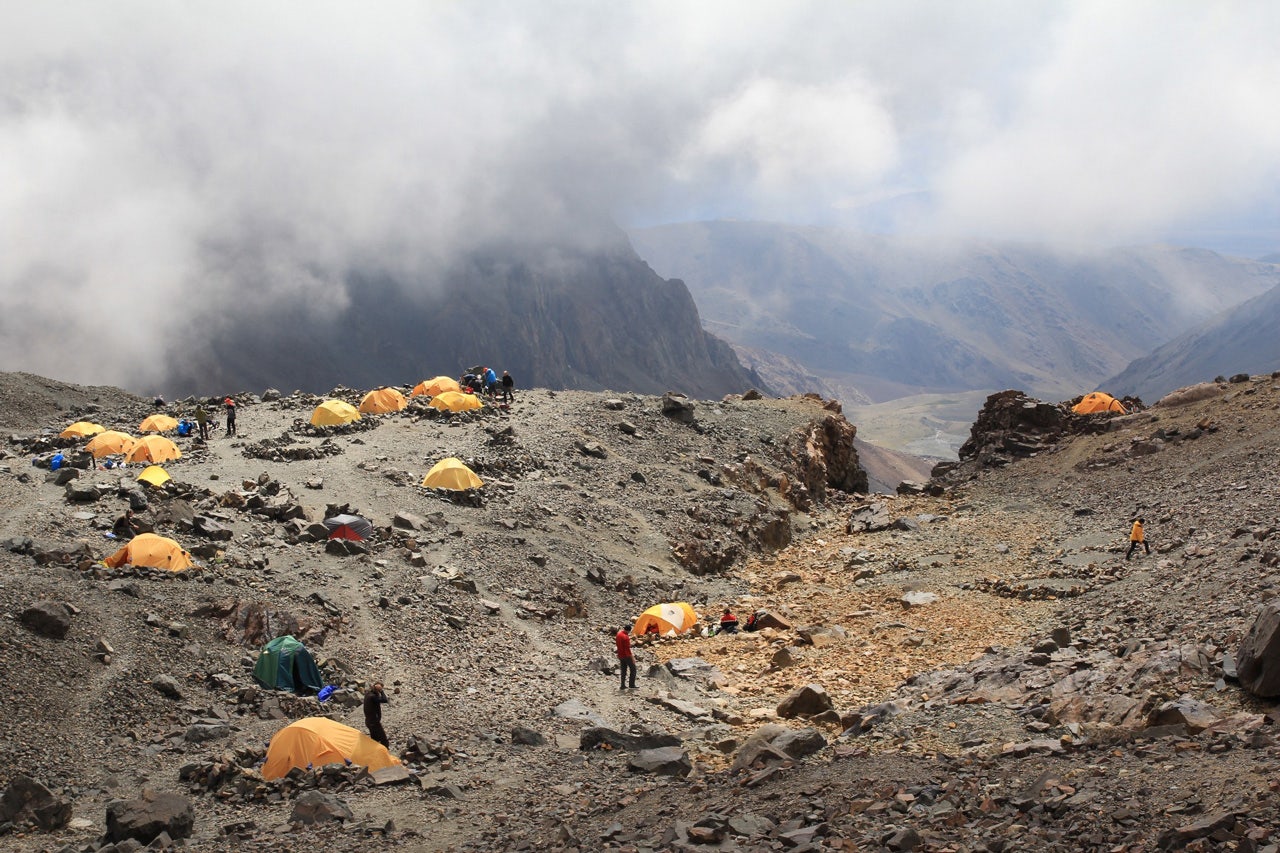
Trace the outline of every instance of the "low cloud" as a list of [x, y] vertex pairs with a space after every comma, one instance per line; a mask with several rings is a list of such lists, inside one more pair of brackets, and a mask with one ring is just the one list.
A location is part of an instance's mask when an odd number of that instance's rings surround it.
[[1066, 2], [848, 4], [843, 2], [461, 3], [297, 4], [233, 2], [204, 6], [126, 2], [27, 5], [12, 11], [0, 39], [0, 283], [7, 309], [0, 321], [0, 355], [6, 367], [146, 389], [174, 358], [196, 358], [221, 325], [281, 303], [320, 313], [346, 304], [351, 271], [386, 273], [410, 288], [429, 289], [459, 254], [507, 242], [596, 244], [614, 239], [613, 227], [703, 217], [778, 219], [894, 229], [925, 234], [1103, 243], [1154, 239], [1257, 207], [1280, 183], [1280, 117], [1269, 103], [1279, 71], [1280, 11], [1263, 2], [1193, 4]]

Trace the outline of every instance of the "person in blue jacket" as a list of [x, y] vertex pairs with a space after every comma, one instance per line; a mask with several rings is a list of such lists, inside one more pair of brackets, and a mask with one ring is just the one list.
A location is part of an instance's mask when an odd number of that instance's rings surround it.
[[490, 367], [485, 367], [483, 373], [483, 379], [487, 395], [492, 398], [496, 396], [498, 379], [495, 371]]

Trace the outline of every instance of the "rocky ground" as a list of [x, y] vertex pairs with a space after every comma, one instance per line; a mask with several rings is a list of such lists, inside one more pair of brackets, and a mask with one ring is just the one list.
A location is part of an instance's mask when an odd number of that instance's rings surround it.
[[[152, 404], [113, 389], [85, 389], [11, 373], [0, 381], [7, 441], [0, 486], [0, 661], [7, 676], [0, 700], [7, 849], [96, 850], [123, 820], [121, 802], [150, 795], [134, 809], [179, 813], [167, 826], [191, 849], [397, 846], [417, 850], [1272, 850], [1280, 771], [1272, 708], [1233, 681], [1235, 651], [1280, 577], [1275, 542], [1280, 390], [1272, 376], [1216, 385], [1086, 429], [1016, 423], [1022, 400], [991, 403], [970, 459], [930, 486], [870, 497], [858, 493], [849, 424], [818, 399], [700, 401], [689, 411], [679, 399], [537, 390], [520, 393], [511, 411], [439, 417], [422, 406], [324, 433], [304, 424], [318, 397], [240, 394], [239, 436], [182, 445], [165, 491], [139, 491], [136, 469], [83, 471], [67, 484], [34, 464], [62, 447], [55, 432], [81, 417], [132, 431]], [[362, 729], [356, 691], [380, 678], [392, 696], [383, 718], [409, 778], [386, 779], [335, 768], [265, 784], [254, 768], [272, 734], [290, 720], [320, 712]], [[609, 630], [660, 600], [687, 600], [708, 618], [725, 606], [771, 613], [772, 626], [754, 634], [665, 640], [640, 646], [641, 689], [618, 691]], [[282, 632], [301, 637], [316, 652], [328, 681], [348, 688], [328, 703], [257, 688], [249, 670], [259, 645]], [[115, 547], [103, 532], [132, 501], [143, 520], [192, 549], [201, 568], [176, 575], [99, 564]], [[476, 502], [417, 487], [429, 466], [446, 454], [464, 458], [488, 483]], [[340, 507], [372, 519], [378, 536], [347, 554], [314, 539], [311, 524]], [[44, 831], [30, 809], [16, 810], [29, 777], [49, 790]], [[1153, 553], [1123, 559], [1133, 515], [1145, 515]]]

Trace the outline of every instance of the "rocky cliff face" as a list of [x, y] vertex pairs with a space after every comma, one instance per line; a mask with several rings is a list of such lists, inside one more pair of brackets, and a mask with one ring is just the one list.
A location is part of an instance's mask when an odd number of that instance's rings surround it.
[[349, 305], [326, 314], [311, 307], [278, 311], [268, 316], [236, 318], [213, 345], [213, 352], [174, 366], [170, 383], [179, 391], [217, 387], [240, 390], [273, 387], [322, 391], [340, 383], [364, 387], [411, 382], [436, 374], [457, 375], [476, 363], [511, 372], [519, 387], [627, 390], [652, 394], [674, 389], [696, 397], [713, 397], [763, 384], [743, 367], [727, 344], [703, 331], [694, 302], [683, 282], [662, 280], [624, 244], [602, 251], [531, 249], [474, 256], [451, 268], [432, 288], [383, 277], [352, 278], [348, 288]]

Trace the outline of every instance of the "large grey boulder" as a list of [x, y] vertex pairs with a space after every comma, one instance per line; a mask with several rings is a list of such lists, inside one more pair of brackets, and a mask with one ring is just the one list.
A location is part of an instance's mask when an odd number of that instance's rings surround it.
[[148, 844], [165, 832], [172, 840], [191, 836], [194, 825], [194, 812], [190, 801], [178, 794], [144, 789], [141, 797], [131, 800], [116, 800], [107, 804], [106, 817], [107, 830], [105, 839], [109, 844], [132, 838], [144, 844]]
[[71, 626], [71, 615], [63, 604], [49, 601], [41, 601], [24, 609], [20, 615], [19, 620], [23, 626], [36, 633], [57, 639], [61, 639], [65, 637]]
[[353, 818], [353, 813], [344, 801], [333, 795], [314, 790], [303, 792], [296, 800], [290, 818], [291, 823], [308, 825], [336, 821], [345, 821]]
[[687, 752], [679, 746], [668, 746], [651, 749], [644, 749], [629, 758], [628, 766], [633, 771], [681, 777], [686, 776], [692, 769], [692, 764]]
[[813, 684], [808, 684], [795, 689], [778, 704], [776, 711], [778, 716], [783, 718], [808, 717], [833, 709], [834, 703], [830, 696], [821, 685]]
[[53, 831], [66, 826], [72, 815], [72, 805], [70, 801], [56, 795], [40, 782], [20, 774], [12, 780], [0, 798], [0, 823], [12, 823], [18, 825], [33, 824], [43, 831]]
[[1242, 642], [1236, 656], [1238, 677], [1242, 686], [1258, 697], [1267, 699], [1280, 697], [1280, 605], [1274, 601], [1264, 604], [1248, 634]]

